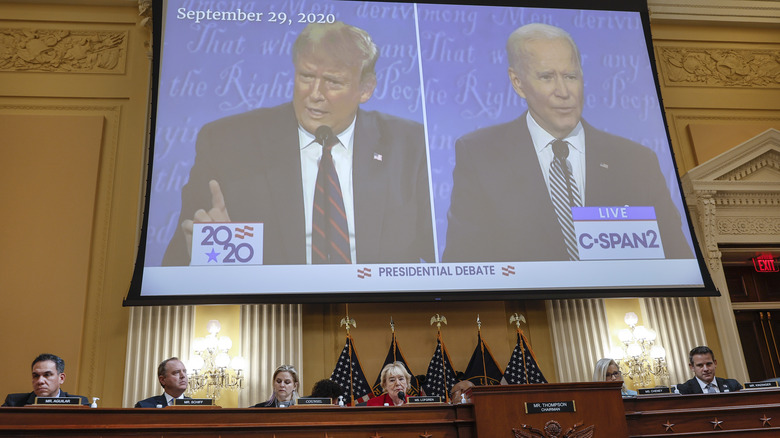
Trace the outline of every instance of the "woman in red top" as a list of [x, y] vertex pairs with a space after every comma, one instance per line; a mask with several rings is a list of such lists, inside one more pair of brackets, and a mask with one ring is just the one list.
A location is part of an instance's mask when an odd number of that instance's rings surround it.
[[399, 406], [405, 404], [406, 393], [411, 376], [407, 371], [402, 362], [397, 361], [385, 366], [381, 372], [381, 383], [384, 393], [377, 397], [371, 399], [365, 404], [368, 406]]

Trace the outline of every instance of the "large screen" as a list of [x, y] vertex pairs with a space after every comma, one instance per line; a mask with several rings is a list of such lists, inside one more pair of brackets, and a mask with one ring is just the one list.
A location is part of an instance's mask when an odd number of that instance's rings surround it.
[[155, 3], [155, 65], [147, 204], [135, 273], [126, 305], [171, 302], [274, 302], [404, 300], [467, 300], [609, 296], [717, 295], [702, 261], [682, 198], [655, 77], [645, 1], [599, 2], [597, 10], [583, 2], [516, 2], [511, 6], [353, 1], [263, 0], [247, 1], [162, 0]]

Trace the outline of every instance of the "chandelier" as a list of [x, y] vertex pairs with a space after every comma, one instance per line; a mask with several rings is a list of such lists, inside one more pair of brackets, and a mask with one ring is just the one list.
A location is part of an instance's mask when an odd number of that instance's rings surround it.
[[624, 346], [612, 348], [611, 356], [618, 364], [623, 375], [633, 381], [638, 388], [644, 388], [651, 387], [655, 378], [660, 386], [669, 386], [669, 374], [666, 361], [666, 354], [664, 348], [654, 344], [658, 334], [653, 330], [637, 324], [638, 316], [632, 312], [627, 312], [624, 319], [629, 328], [620, 330], [617, 335]]
[[210, 320], [207, 324], [207, 330], [209, 334], [205, 337], [194, 338], [192, 345], [193, 354], [188, 362], [187, 367], [190, 371], [188, 393], [196, 392], [205, 388], [207, 397], [216, 400], [220, 398], [222, 390], [236, 390], [243, 389], [245, 382], [246, 361], [243, 357], [237, 356], [231, 358], [228, 353], [232, 345], [232, 340], [227, 336], [219, 336], [221, 325], [218, 320]]

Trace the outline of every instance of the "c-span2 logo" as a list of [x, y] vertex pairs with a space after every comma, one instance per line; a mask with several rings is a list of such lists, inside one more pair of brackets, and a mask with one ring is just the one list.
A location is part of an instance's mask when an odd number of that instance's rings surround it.
[[263, 223], [193, 223], [193, 234], [191, 266], [202, 265], [261, 265], [263, 261]]
[[633, 207], [625, 206], [606, 207], [572, 207], [572, 211], [580, 259], [585, 260], [617, 260], [640, 259], [664, 259], [664, 251], [654, 209], [652, 206]]

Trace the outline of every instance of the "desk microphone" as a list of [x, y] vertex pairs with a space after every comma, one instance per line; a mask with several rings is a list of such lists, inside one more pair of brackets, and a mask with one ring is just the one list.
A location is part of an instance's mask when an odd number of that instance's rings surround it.
[[397, 395], [400, 401], [405, 401], [405, 393], [403, 391], [399, 391]]

